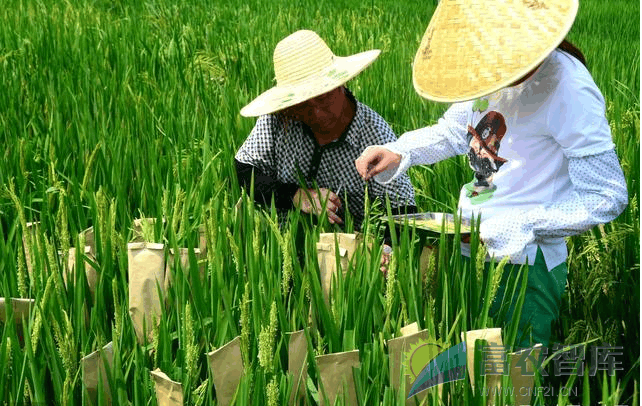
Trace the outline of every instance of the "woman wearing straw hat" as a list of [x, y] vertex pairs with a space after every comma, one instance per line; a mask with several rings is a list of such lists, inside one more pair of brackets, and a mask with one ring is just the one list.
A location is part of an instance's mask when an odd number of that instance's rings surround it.
[[[311, 31], [304, 30], [295, 32], [278, 43], [274, 52], [274, 67], [277, 85], [260, 95], [241, 110], [241, 116], [260, 116], [254, 128], [235, 156], [239, 183], [248, 190], [253, 175], [255, 200], [269, 205], [273, 196], [276, 208], [289, 209], [295, 207], [304, 212], [320, 215], [324, 212], [331, 223], [343, 224], [345, 212], [351, 212], [357, 229], [363, 219], [366, 184], [354, 167], [353, 162], [367, 146], [395, 141], [396, 137], [386, 122], [369, 107], [357, 101], [344, 84], [370, 65], [379, 56], [380, 50], [372, 50], [345, 57], [336, 56], [319, 36]], [[408, 177], [404, 175], [385, 185], [372, 182], [369, 187], [370, 198], [389, 199], [393, 210], [415, 211], [414, 192]]]
[[[558, 317], [561, 296], [565, 288], [567, 274], [565, 237], [583, 232], [598, 224], [614, 220], [627, 205], [626, 183], [615, 151], [605, 113], [605, 101], [586, 67], [581, 52], [564, 40], [573, 23], [578, 7], [578, 0], [496, 0], [491, 8], [483, 0], [444, 0], [439, 3], [420, 45], [413, 66], [413, 85], [421, 96], [434, 101], [454, 103], [435, 125], [403, 134], [398, 141], [366, 150], [355, 164], [365, 180], [373, 177], [384, 184], [395, 179], [412, 165], [433, 163], [455, 155], [468, 154], [476, 178], [460, 190], [459, 209], [466, 218], [481, 216], [480, 236], [490, 255], [499, 258], [509, 257], [511, 264], [529, 264], [528, 288], [519, 324], [520, 338], [515, 342], [525, 348], [532, 342], [548, 345], [552, 321]], [[497, 311], [510, 272], [506, 270], [492, 311]], [[470, 246], [462, 241], [462, 254], [470, 256]]]

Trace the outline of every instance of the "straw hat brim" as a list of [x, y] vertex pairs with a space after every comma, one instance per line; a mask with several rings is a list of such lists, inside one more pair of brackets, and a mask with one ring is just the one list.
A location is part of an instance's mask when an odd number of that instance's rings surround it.
[[578, 8], [578, 0], [496, 0], [492, 2], [485, 0], [442, 0], [435, 11], [416, 54], [413, 65], [413, 84], [418, 94], [424, 98], [439, 102], [459, 102], [476, 99], [512, 85], [539, 65], [563, 40], [572, 27]]
[[296, 85], [282, 86], [278, 85], [262, 93], [240, 111], [241, 116], [252, 117], [276, 112], [303, 102], [330, 91], [342, 85], [356, 76], [376, 60], [381, 50], [370, 50], [346, 57], [333, 56], [333, 64], [320, 73], [307, 78]]

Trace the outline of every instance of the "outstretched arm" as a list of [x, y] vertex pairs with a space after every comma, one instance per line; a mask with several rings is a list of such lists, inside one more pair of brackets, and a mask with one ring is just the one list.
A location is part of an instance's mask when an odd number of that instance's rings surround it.
[[397, 141], [380, 146], [368, 147], [355, 163], [358, 171], [366, 180], [374, 177], [377, 182], [384, 184], [392, 181], [406, 171], [411, 165], [430, 164], [458, 155], [466, 153], [468, 149], [466, 138], [469, 113], [472, 107], [469, 102], [452, 105], [435, 125], [408, 132], [402, 135]]

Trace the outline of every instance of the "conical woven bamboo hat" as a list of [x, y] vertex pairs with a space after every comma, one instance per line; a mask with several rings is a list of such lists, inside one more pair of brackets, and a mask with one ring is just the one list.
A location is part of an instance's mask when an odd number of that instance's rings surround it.
[[306, 30], [301, 30], [290, 35], [279, 42], [275, 49], [273, 59], [277, 85], [264, 92], [241, 110], [241, 115], [249, 117], [272, 113], [297, 104], [323, 94], [340, 86], [360, 73], [378, 57], [380, 50], [372, 50], [345, 57], [336, 56], [322, 39], [316, 33]]
[[578, 0], [441, 0], [434, 13], [415, 57], [413, 67], [413, 83], [417, 92], [424, 98], [440, 102], [457, 102], [475, 99], [511, 85], [536, 67], [561, 43], [573, 24], [578, 8]]

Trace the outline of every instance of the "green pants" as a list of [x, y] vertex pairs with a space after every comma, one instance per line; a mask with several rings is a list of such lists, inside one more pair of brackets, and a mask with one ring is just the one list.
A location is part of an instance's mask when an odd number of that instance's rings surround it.
[[[538, 248], [534, 265], [528, 266], [528, 278], [525, 298], [519, 322], [515, 345], [522, 348], [529, 347], [540, 342], [544, 347], [548, 346], [551, 333], [551, 325], [559, 316], [562, 295], [566, 287], [567, 275], [567, 267], [565, 262], [548, 271], [541, 249]], [[508, 304], [508, 310], [501, 320], [496, 319], [508, 286], [508, 291], [511, 292], [517, 277], [520, 265], [507, 265], [504, 270], [501, 282], [489, 313], [502, 328], [511, 322], [517, 299]], [[521, 279], [517, 283], [517, 293], [521, 286]]]

